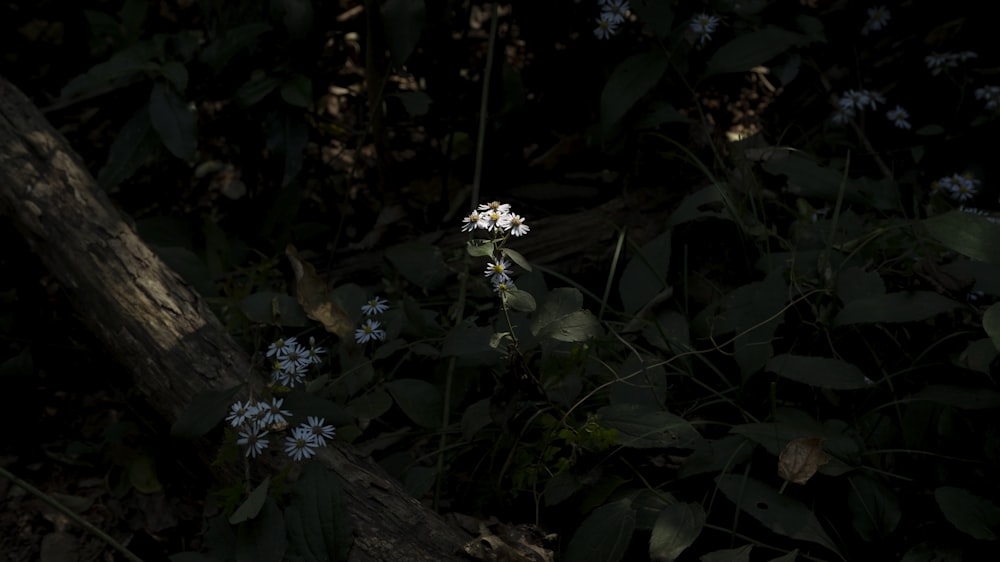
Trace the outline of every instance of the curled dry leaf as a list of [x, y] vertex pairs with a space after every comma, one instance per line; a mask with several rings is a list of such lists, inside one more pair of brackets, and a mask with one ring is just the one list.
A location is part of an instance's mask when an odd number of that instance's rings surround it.
[[326, 330], [343, 338], [349, 337], [353, 331], [353, 323], [347, 313], [338, 305], [330, 300], [330, 294], [326, 284], [317, 274], [312, 264], [303, 261], [299, 258], [296, 248], [290, 244], [286, 248], [286, 254], [292, 266], [296, 280], [297, 299], [308, 317], [323, 324]]
[[788, 481], [799, 484], [804, 484], [816, 473], [820, 466], [827, 464], [831, 458], [821, 449], [822, 438], [798, 438], [789, 442], [779, 456], [778, 463], [778, 475]]

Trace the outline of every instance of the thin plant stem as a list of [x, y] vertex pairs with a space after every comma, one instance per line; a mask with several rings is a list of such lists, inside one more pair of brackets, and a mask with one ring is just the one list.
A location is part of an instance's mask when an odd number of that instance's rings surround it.
[[122, 544], [59, 502], [54, 498], [11, 473], [4, 468], [0, 466], [0, 476], [10, 481], [14, 485], [21, 488], [63, 514], [82, 527], [88, 532], [100, 539], [116, 550], [129, 560], [135, 562], [142, 562], [141, 558], [130, 551]]

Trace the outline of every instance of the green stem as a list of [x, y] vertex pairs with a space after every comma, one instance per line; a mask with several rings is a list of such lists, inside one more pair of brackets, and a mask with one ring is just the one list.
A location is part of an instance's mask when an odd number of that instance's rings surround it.
[[0, 477], [6, 478], [16, 486], [21, 488], [66, 516], [92, 534], [100, 539], [119, 552], [127, 559], [134, 562], [143, 562], [140, 558], [131, 552], [123, 545], [87, 521], [52, 497], [23, 480], [17, 477], [2, 467], [0, 467]]

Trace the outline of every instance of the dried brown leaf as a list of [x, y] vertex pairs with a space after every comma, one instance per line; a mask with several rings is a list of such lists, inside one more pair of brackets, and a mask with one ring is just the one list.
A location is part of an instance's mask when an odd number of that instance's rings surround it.
[[347, 313], [338, 305], [330, 300], [327, 284], [320, 278], [311, 264], [300, 259], [297, 250], [293, 245], [289, 244], [286, 248], [286, 254], [292, 266], [296, 279], [297, 299], [308, 317], [321, 323], [327, 331], [335, 334], [343, 338], [349, 337], [353, 331], [353, 324]]
[[805, 484], [817, 471], [820, 467], [828, 463], [830, 458], [821, 448], [822, 438], [797, 438], [789, 442], [779, 456], [778, 463], [778, 475], [788, 481], [799, 484]]

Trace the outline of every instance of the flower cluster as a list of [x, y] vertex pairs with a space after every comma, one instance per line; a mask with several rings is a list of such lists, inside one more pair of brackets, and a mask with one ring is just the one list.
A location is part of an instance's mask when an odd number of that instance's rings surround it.
[[619, 25], [623, 24], [629, 9], [629, 4], [627, 0], [598, 0], [598, 4], [601, 10], [600, 15], [597, 20], [598, 27], [593, 32], [598, 39], [608, 39], [616, 33]]
[[[832, 121], [841, 126], [857, 116], [858, 112], [867, 109], [875, 110], [878, 104], [886, 103], [885, 99], [879, 92], [865, 89], [856, 90], [852, 89], [844, 92], [837, 100], [837, 108], [832, 117]], [[905, 109], [898, 105], [886, 113], [886, 117], [897, 127], [903, 129], [911, 129], [911, 124], [907, 120], [910, 116]]]
[[385, 331], [381, 327], [381, 321], [372, 318], [379, 315], [388, 310], [388, 301], [376, 295], [360, 308], [366, 317], [359, 328], [355, 330], [355, 339], [360, 345], [372, 341], [380, 341], [385, 339], [386, 335]]
[[870, 31], [880, 30], [885, 26], [890, 18], [889, 10], [884, 6], [875, 6], [867, 10], [868, 19], [862, 28], [862, 34], [867, 35]]
[[322, 362], [321, 355], [326, 352], [325, 348], [316, 345], [314, 338], [310, 338], [308, 349], [298, 343], [295, 337], [281, 338], [269, 345], [266, 356], [272, 360], [272, 379], [283, 386], [292, 388], [303, 382], [308, 369], [312, 365], [317, 365]]
[[703, 13], [693, 17], [689, 23], [689, 28], [695, 35], [695, 39], [701, 44], [708, 42], [711, 38], [711, 34], [715, 31], [720, 21], [718, 17]]
[[932, 75], [939, 75], [945, 68], [957, 67], [959, 62], [963, 62], [978, 56], [975, 52], [967, 51], [958, 53], [946, 52], [942, 54], [934, 53], [925, 57], [925, 62]]
[[[291, 412], [282, 409], [283, 398], [273, 398], [269, 401], [238, 401], [232, 404], [227, 420], [238, 432], [237, 444], [245, 447], [245, 457], [252, 458], [260, 455], [270, 444], [269, 433], [288, 429], [287, 416], [292, 416]], [[295, 461], [312, 458], [317, 447], [325, 446], [328, 440], [335, 436], [335, 427], [327, 425], [324, 418], [309, 416], [306, 423], [301, 424], [291, 430], [290, 435], [286, 436], [284, 441], [286, 454]]]
[[469, 215], [463, 218], [462, 231], [470, 232], [476, 230], [484, 230], [492, 236], [495, 244], [491, 261], [487, 264], [484, 274], [490, 281], [495, 292], [504, 294], [515, 288], [511, 274], [512, 265], [505, 255], [502, 246], [511, 236], [519, 237], [528, 233], [531, 229], [525, 222], [523, 217], [512, 212], [509, 204], [494, 201], [486, 204], [481, 204]]
[[953, 174], [950, 176], [946, 176], [936, 181], [932, 185], [932, 193], [943, 191], [947, 192], [953, 199], [959, 202], [965, 202], [971, 199], [977, 194], [980, 181], [974, 178], [969, 174], [962, 175], [958, 174]]
[[985, 106], [987, 109], [994, 110], [1000, 108], [1000, 86], [991, 85], [978, 88], [974, 91], [976, 99], [985, 100]]

